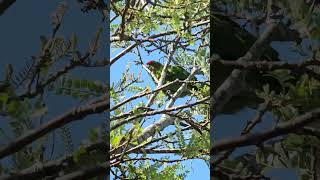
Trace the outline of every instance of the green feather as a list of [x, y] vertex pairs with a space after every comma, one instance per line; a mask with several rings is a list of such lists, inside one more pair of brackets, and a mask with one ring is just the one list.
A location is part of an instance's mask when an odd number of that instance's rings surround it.
[[[186, 80], [188, 77], [190, 73], [181, 67], [179, 66], [170, 65], [168, 68], [166, 77], [165, 84], [169, 82], [171, 82], [177, 79], [182, 80]], [[164, 66], [160, 63], [155, 61], [151, 61], [148, 63], [148, 67], [150, 71], [154, 74], [158, 81], [160, 79], [162, 71]], [[175, 83], [164, 89], [166, 91], [170, 91], [171, 94], [173, 94], [181, 87], [182, 83]], [[181, 94], [180, 97], [182, 97], [186, 96], [190, 94], [190, 91], [186, 91]], [[197, 90], [198, 88], [197, 86], [193, 85], [190, 87], [188, 86], [189, 89], [193, 89]], [[194, 81], [198, 80], [194, 77], [190, 80]]]

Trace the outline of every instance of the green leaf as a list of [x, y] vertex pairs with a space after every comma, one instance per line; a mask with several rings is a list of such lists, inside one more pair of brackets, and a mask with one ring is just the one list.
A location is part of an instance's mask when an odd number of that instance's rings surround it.
[[12, 102], [11, 100], [7, 106], [7, 111], [10, 115], [14, 115], [18, 112], [17, 109], [19, 109], [20, 103], [19, 105], [19, 101], [15, 100], [12, 100]]
[[30, 117], [35, 118], [35, 117], [39, 117], [45, 114], [47, 111], [48, 110], [46, 106], [41, 106], [43, 107], [38, 107], [34, 109], [30, 116]]
[[104, 28], [100, 27], [97, 32], [94, 39], [91, 43], [91, 48], [90, 52], [91, 50], [91, 55], [95, 55], [97, 51], [99, 44], [99, 40], [100, 42], [101, 35], [103, 31], [103, 29]]
[[92, 128], [94, 129], [90, 129], [89, 134], [89, 140], [92, 142], [96, 142], [98, 140], [99, 134], [99, 129], [97, 128]]
[[40, 42], [41, 50], [43, 51], [46, 45], [48, 40], [47, 39], [46, 37], [41, 35], [40, 38]]
[[71, 38], [71, 48], [73, 52], [75, 52], [77, 48], [77, 44], [78, 42], [77, 37], [75, 33], [72, 33]]
[[1, 104], [7, 104], [9, 98], [8, 94], [4, 93], [0, 93], [0, 100]]
[[86, 154], [87, 153], [85, 148], [82, 144], [78, 149], [73, 155], [73, 159], [75, 163], [80, 162], [82, 156]]
[[122, 137], [123, 136], [113, 136], [111, 139], [111, 143], [112, 147], [116, 147], [116, 145], [118, 145]]
[[180, 19], [178, 15], [179, 14], [173, 14], [172, 17], [172, 23], [173, 27], [176, 31], [180, 31]]

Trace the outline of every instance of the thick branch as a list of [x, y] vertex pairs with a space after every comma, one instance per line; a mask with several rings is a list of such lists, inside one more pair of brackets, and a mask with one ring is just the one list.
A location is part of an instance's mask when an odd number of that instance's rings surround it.
[[[156, 115], [157, 114], [162, 114], [167, 113], [173, 111], [175, 111], [187, 108], [194, 106], [198, 104], [200, 104], [204, 103], [209, 100], [209, 97], [206, 97], [196, 102], [188, 104], [185, 104], [180, 106], [172, 107], [168, 107], [164, 109], [160, 110], [149, 111], [139, 114], [135, 115], [123, 120], [118, 122], [118, 123], [114, 125], [109, 129], [113, 130], [136, 119], [139, 118]], [[146, 128], [155, 128], [157, 127], [152, 127], [155, 125], [151, 125]], [[176, 118], [168, 117], [168, 119], [174, 119]], [[168, 126], [167, 124], [165, 127]], [[157, 126], [159, 126], [158, 124]], [[163, 118], [162, 119], [163, 121]]]
[[101, 113], [109, 109], [110, 108], [109, 104], [109, 100], [105, 100], [96, 104], [86, 105], [80, 107], [76, 107], [69, 111], [48, 121], [37, 129], [31, 130], [25, 134], [6, 145], [0, 149], [0, 159], [5, 157], [18, 151], [27, 145], [46, 134], [69, 123], [73, 121], [80, 120], [91, 114], [96, 114]]
[[[161, 131], [162, 130], [166, 127], [174, 123], [175, 118], [167, 116], [168, 115], [163, 115], [160, 119], [160, 120], [149, 126], [145, 128], [141, 134], [137, 139], [138, 139], [138, 142], [142, 142], [146, 139], [152, 136], [156, 131], [157, 130]], [[171, 100], [168, 103], [166, 107], [166, 108], [170, 108], [173, 104], [177, 97], [179, 97], [182, 92], [185, 91], [187, 82], [186, 84], [185, 82], [177, 91], [173, 96]], [[195, 74], [198, 70], [197, 68], [194, 68], [186, 80], [189, 81]]]
[[65, 175], [61, 177], [56, 178], [56, 180], [79, 180], [88, 179], [99, 176], [100, 175], [107, 175], [110, 170], [110, 165], [109, 161], [106, 162], [91, 168], [88, 168], [76, 171], [72, 173]]
[[302, 127], [319, 119], [320, 115], [320, 108], [318, 108], [314, 110], [297, 117], [292, 119], [287, 122], [280, 124], [273, 128], [269, 130], [263, 132], [251, 134], [244, 135], [237, 138], [233, 138], [219, 141], [214, 144], [211, 149], [211, 155], [213, 155], [219, 152], [231, 149], [238, 147], [240, 147], [259, 144], [267, 140], [283, 135], [293, 132], [297, 129]]
[[236, 61], [220, 60], [216, 60], [216, 64], [217, 63], [236, 69], [256, 70], [266, 71], [270, 71], [278, 69], [287, 69], [292, 70], [306, 68], [307, 66], [316, 65], [320, 65], [320, 62], [318, 61], [307, 61], [300, 63], [277, 62], [266, 61], [254, 62], [242, 62]]
[[[42, 165], [39, 166], [35, 165], [28, 168], [22, 170], [17, 173], [14, 173], [0, 176], [0, 180], [6, 180], [27, 179], [39, 179], [44, 177], [44, 175], [47, 176], [54, 176], [64, 169], [68, 169], [74, 167], [75, 163], [74, 160], [73, 155], [68, 155], [59, 159], [46, 162]], [[99, 142], [92, 144], [90, 144], [85, 147], [84, 148], [86, 153], [90, 155], [90, 152], [98, 150], [104, 152], [108, 150], [108, 145], [103, 141], [99, 141]]]
[[318, 80], [320, 80], [320, 73], [317, 72], [312, 69], [312, 67], [319, 66], [320, 62], [316, 60], [309, 61], [305, 61], [300, 63], [277, 62], [264, 61], [258, 62], [241, 62], [237, 61], [219, 60], [215, 60], [217, 64], [221, 64], [236, 69], [251, 70], [270, 71], [278, 69], [287, 69], [293, 71], [299, 76], [305, 74], [305, 73]]
[[[211, 111], [214, 113], [211, 113], [211, 120], [213, 120], [216, 114], [217, 114], [222, 110], [224, 105], [235, 95], [239, 93], [245, 89], [246, 88], [246, 84], [244, 80], [246, 73], [246, 71], [242, 71], [238, 69], [234, 69], [231, 74], [218, 89], [214, 92], [212, 92], [211, 103]], [[267, 28], [266, 30], [260, 37], [252, 46], [246, 54], [242, 57], [237, 60], [238, 61], [242, 62], [243, 61], [253, 61], [259, 58], [262, 54], [267, 46], [273, 39], [274, 35], [273, 36], [274, 33], [277, 29], [279, 24], [277, 23], [271, 23]], [[211, 66], [214, 68], [214, 63], [216, 63], [214, 60]], [[214, 79], [213, 82], [214, 84]]]
[[2, 15], [12, 4], [16, 2], [16, 0], [1, 0], [0, 3], [0, 15]]

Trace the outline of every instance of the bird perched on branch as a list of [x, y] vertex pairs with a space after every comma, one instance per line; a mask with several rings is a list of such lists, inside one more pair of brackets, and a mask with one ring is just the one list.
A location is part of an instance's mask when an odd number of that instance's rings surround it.
[[[167, 70], [167, 74], [165, 80], [165, 84], [169, 82], [175, 81], [177, 79], [182, 80], [186, 80], [188, 77], [190, 73], [181, 67], [179, 66], [170, 65]], [[159, 81], [164, 65], [156, 61], [148, 61], [147, 64], [148, 69], [150, 70], [157, 79], [155, 80]], [[175, 83], [165, 88], [164, 87], [164, 91], [170, 91], [171, 94], [173, 94], [181, 87], [182, 83], [183, 82], [177, 82], [179, 83]], [[199, 88], [194, 84], [189, 84], [187, 85], [188, 91], [183, 92], [179, 97], [183, 97], [189, 95], [190, 95], [190, 90], [192, 89], [196, 90]], [[189, 81], [197, 81], [197, 79], [198, 78], [194, 77]]]

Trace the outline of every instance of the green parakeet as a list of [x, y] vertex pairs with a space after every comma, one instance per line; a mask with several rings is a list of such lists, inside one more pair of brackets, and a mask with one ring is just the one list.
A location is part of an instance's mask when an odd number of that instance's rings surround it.
[[[181, 67], [179, 66], [170, 65], [168, 68], [166, 78], [165, 83], [171, 82], [177, 79], [182, 80], [183, 80], [187, 79], [190, 73]], [[163, 70], [164, 65], [156, 61], [149, 61], [146, 63], [148, 68], [154, 75], [157, 79], [158, 80], [160, 79], [162, 70]], [[171, 85], [166, 88], [164, 88], [164, 91], [170, 91], [171, 94], [173, 94], [181, 87], [182, 83], [176, 83]], [[195, 85], [190, 85], [190, 83], [187, 87], [189, 88], [187, 89], [192, 89], [196, 90], [199, 88]], [[190, 93], [189, 91], [185, 91], [179, 96], [182, 97], [189, 95]], [[190, 80], [193, 81], [197, 81], [196, 77], [194, 77]]]

